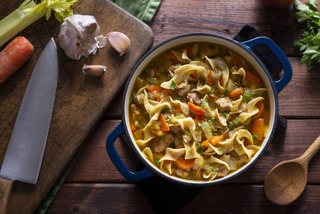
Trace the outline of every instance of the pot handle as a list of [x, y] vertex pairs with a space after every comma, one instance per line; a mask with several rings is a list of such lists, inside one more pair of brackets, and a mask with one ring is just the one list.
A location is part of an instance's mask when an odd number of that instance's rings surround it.
[[283, 76], [277, 81], [273, 81], [275, 82], [275, 87], [278, 94], [287, 84], [288, 84], [291, 79], [292, 75], [292, 68], [290, 63], [286, 56], [280, 48], [274, 41], [269, 38], [265, 37], [258, 37], [253, 39], [252, 39], [242, 43], [244, 45], [252, 51], [253, 51], [253, 47], [257, 46], [258, 45], [266, 45], [274, 54], [277, 58], [281, 64], [284, 71], [284, 72]]
[[115, 166], [124, 177], [129, 180], [134, 181], [139, 181], [154, 175], [153, 173], [152, 173], [146, 168], [138, 172], [132, 172], [129, 170], [121, 159], [114, 146], [114, 144], [117, 138], [122, 134], [124, 134], [124, 131], [122, 122], [111, 132], [106, 141], [106, 149], [108, 153], [110, 158]]

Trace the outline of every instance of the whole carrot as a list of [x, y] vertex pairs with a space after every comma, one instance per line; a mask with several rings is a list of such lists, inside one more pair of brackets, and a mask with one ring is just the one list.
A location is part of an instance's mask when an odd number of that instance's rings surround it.
[[19, 36], [10, 42], [0, 54], [0, 84], [2, 83], [9, 77], [25, 63], [30, 57], [33, 52], [34, 48], [32, 44], [24, 37], [23, 36]]

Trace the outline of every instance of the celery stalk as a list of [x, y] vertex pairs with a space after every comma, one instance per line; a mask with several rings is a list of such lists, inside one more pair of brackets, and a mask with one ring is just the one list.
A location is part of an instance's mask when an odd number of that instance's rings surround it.
[[52, 10], [54, 11], [56, 19], [61, 22], [67, 17], [73, 14], [71, 7], [78, 0], [42, 0], [38, 5], [32, 0], [25, 0], [18, 8], [0, 21], [0, 47], [12, 38], [21, 31], [45, 15], [47, 20], [50, 18]]

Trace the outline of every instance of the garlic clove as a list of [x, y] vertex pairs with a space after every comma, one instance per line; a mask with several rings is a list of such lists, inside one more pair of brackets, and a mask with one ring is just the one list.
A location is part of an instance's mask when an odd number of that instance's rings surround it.
[[94, 76], [98, 77], [103, 75], [106, 71], [106, 68], [108, 67], [101, 65], [84, 65], [82, 69], [82, 72], [86, 75]]
[[60, 27], [60, 31], [58, 37], [59, 44], [69, 58], [76, 60], [78, 60], [83, 56], [87, 57], [91, 54], [95, 54], [98, 48], [103, 48], [107, 42], [107, 38], [100, 34], [100, 27], [97, 22], [94, 16], [88, 15], [74, 14], [73, 16], [67, 17]]
[[120, 55], [120, 56], [124, 54], [128, 49], [130, 45], [130, 41], [128, 37], [124, 34], [120, 32], [111, 32], [107, 34], [107, 38], [110, 44]]

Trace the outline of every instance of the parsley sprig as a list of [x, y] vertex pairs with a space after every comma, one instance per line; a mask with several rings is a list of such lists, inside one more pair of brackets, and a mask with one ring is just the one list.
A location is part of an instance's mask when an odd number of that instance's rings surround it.
[[320, 66], [320, 14], [318, 11], [318, 4], [316, 0], [310, 0], [302, 4], [299, 0], [295, 0], [294, 5], [294, 16], [299, 23], [306, 22], [306, 25], [303, 33], [301, 36], [301, 38], [294, 42], [295, 46], [302, 55], [301, 63], [308, 65], [308, 70], [315, 68]]

